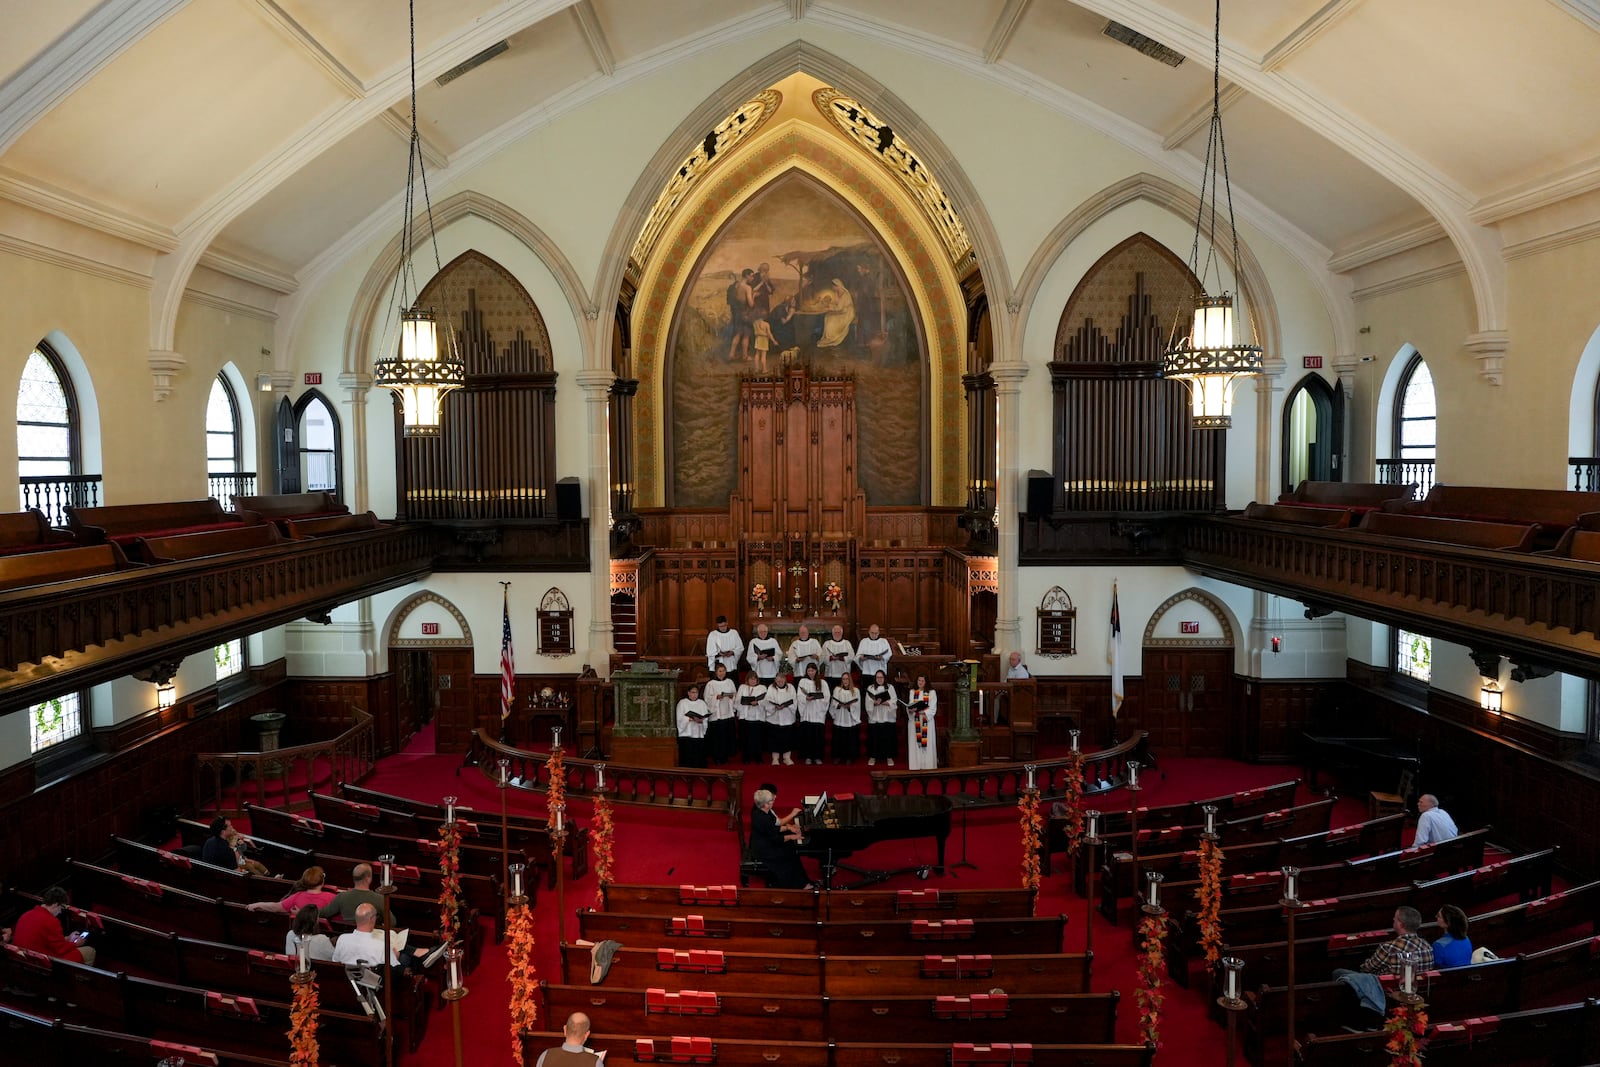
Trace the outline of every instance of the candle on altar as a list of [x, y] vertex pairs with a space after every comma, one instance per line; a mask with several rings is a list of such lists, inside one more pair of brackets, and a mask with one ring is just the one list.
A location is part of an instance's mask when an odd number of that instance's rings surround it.
[[777, 587], [780, 591], [783, 586], [783, 582], [784, 568], [780, 565], [777, 569]]
[[819, 572], [817, 569], [813, 569], [812, 573], [814, 589], [818, 587]]

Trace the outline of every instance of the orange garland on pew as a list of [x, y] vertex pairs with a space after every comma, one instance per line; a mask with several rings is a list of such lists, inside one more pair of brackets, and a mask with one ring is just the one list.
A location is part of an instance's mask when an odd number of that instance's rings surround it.
[[1423, 1063], [1422, 1053], [1425, 1048], [1429, 1019], [1422, 1005], [1401, 1003], [1395, 1008], [1386, 1021], [1384, 1029], [1389, 1036], [1386, 1047], [1391, 1056], [1390, 1067], [1420, 1067]]
[[1023, 791], [1018, 800], [1022, 842], [1022, 888], [1032, 890], [1039, 890], [1041, 878], [1041, 864], [1039, 852], [1043, 825], [1038, 806], [1039, 794], [1037, 789]]
[[1160, 1048], [1159, 1029], [1164, 994], [1162, 990], [1162, 972], [1165, 966], [1164, 945], [1167, 929], [1164, 915], [1146, 915], [1141, 919], [1140, 928], [1142, 950], [1138, 962], [1138, 985], [1136, 996], [1139, 1012], [1139, 1033], [1143, 1042]]
[[1077, 855], [1084, 832], [1084, 821], [1082, 801], [1083, 793], [1083, 752], [1074, 752], [1065, 770], [1064, 787], [1064, 801], [1066, 808], [1067, 853], [1071, 857]]
[[507, 908], [507, 952], [510, 965], [508, 979], [511, 989], [509, 1008], [513, 1058], [520, 1067], [524, 1065], [522, 1033], [536, 1031], [538, 1022], [537, 977], [533, 956], [535, 944], [534, 925], [529, 907], [525, 903]]
[[1220, 957], [1221, 929], [1220, 923], [1221, 895], [1222, 851], [1217, 841], [1207, 838], [1201, 840], [1199, 852], [1199, 864], [1200, 882], [1196, 895], [1199, 906], [1198, 913], [1198, 923], [1205, 960], [1208, 965], [1214, 965]]
[[612, 812], [608, 801], [602, 794], [594, 796], [590, 839], [596, 875], [596, 908], [604, 910], [604, 887], [612, 882], [614, 865]]
[[319, 997], [315, 976], [311, 975], [309, 982], [296, 980], [293, 984], [293, 993], [290, 1017], [291, 1023], [288, 1035], [291, 1047], [290, 1064], [294, 1067], [319, 1067], [319, 1047], [317, 1038]]
[[439, 865], [441, 873], [440, 906], [440, 940], [447, 943], [454, 940], [459, 926], [460, 874], [460, 830], [454, 821], [443, 823], [438, 831], [441, 841]]

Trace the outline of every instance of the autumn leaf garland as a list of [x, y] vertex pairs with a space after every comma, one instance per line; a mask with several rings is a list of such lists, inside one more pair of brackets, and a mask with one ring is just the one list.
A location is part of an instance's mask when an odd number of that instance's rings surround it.
[[439, 863], [441, 875], [441, 886], [439, 899], [440, 913], [440, 940], [447, 943], [454, 940], [458, 929], [460, 888], [460, 830], [454, 821], [447, 821], [440, 826], [439, 833], [440, 840]]
[[1422, 1054], [1429, 1025], [1429, 1019], [1421, 1003], [1412, 1004], [1400, 1003], [1391, 1013], [1386, 1021], [1384, 1029], [1389, 1036], [1386, 1047], [1391, 1056], [1390, 1067], [1420, 1067], [1423, 1063]]
[[1018, 800], [1022, 842], [1022, 888], [1036, 890], [1040, 887], [1041, 869], [1039, 851], [1043, 822], [1039, 812], [1037, 790], [1025, 790]]
[[1144, 1043], [1160, 1047], [1159, 1031], [1164, 995], [1162, 988], [1162, 973], [1165, 968], [1164, 943], [1167, 931], [1164, 914], [1143, 916], [1140, 926], [1142, 950], [1138, 960], [1138, 985], [1136, 996], [1139, 1014], [1139, 1034]]
[[1198, 925], [1206, 963], [1211, 966], [1220, 958], [1221, 930], [1220, 918], [1221, 894], [1222, 849], [1213, 838], [1202, 838], [1199, 851], [1199, 864], [1200, 882], [1196, 894], [1198, 905]]
[[537, 1030], [538, 1016], [537, 991], [537, 976], [533, 956], [535, 944], [534, 925], [530, 909], [527, 903], [511, 906], [507, 913], [507, 950], [510, 967], [508, 978], [511, 990], [509, 1009], [513, 1058], [520, 1067], [524, 1065], [522, 1034]]
[[603, 795], [598, 794], [594, 797], [590, 839], [596, 875], [596, 908], [604, 910], [604, 888], [612, 882], [614, 865], [612, 812], [608, 801]]
[[1083, 790], [1083, 754], [1075, 751], [1065, 769], [1064, 790], [1064, 799], [1067, 815], [1067, 849], [1069, 856], [1075, 856], [1080, 846], [1084, 831], [1084, 820], [1082, 804]]
[[315, 976], [311, 980], [302, 982], [297, 979], [293, 984], [293, 995], [291, 1008], [289, 1038], [291, 1050], [290, 1061], [291, 1067], [319, 1067], [319, 1047], [317, 1035], [319, 1003], [319, 997]]

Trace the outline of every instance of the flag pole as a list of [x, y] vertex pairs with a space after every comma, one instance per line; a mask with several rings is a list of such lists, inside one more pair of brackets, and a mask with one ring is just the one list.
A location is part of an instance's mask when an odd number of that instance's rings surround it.
[[503, 613], [501, 663], [501, 728], [499, 740], [503, 744], [507, 742], [508, 723], [514, 701], [515, 673], [511, 626], [509, 616], [509, 590], [511, 582], [501, 581], [503, 592]]

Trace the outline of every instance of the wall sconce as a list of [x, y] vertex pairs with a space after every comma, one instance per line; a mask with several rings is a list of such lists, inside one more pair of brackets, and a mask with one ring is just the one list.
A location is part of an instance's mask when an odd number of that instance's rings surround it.
[[176, 701], [175, 686], [172, 682], [157, 685], [157, 709], [165, 709], [173, 707]]
[[270, 394], [273, 390], [273, 376], [267, 372], [259, 372], [256, 377], [256, 386], [259, 393]]
[[1275, 654], [1280, 654], [1283, 640], [1282, 636], [1278, 635], [1274, 635], [1270, 637], [1271, 651]]
[[1503, 692], [1497, 682], [1487, 682], [1482, 685], [1480, 692], [1480, 706], [1484, 710], [1498, 714], [1502, 711], [1503, 703]]

